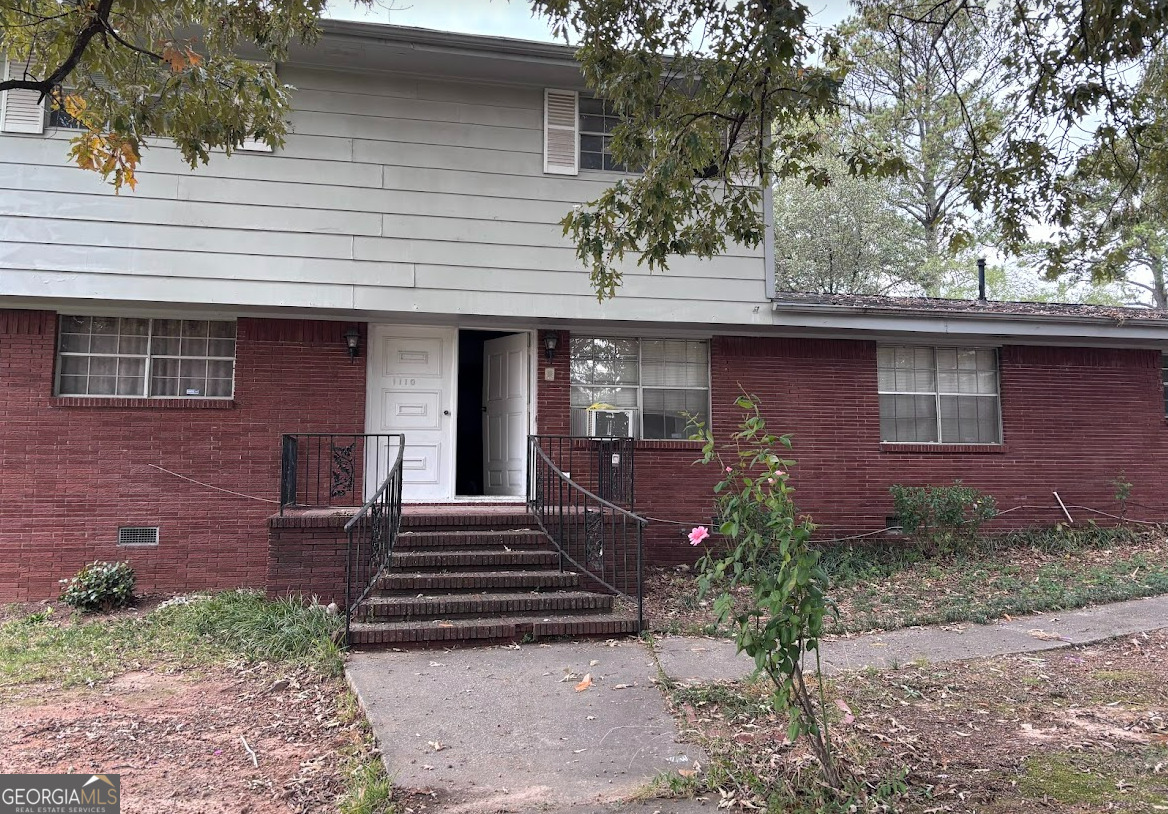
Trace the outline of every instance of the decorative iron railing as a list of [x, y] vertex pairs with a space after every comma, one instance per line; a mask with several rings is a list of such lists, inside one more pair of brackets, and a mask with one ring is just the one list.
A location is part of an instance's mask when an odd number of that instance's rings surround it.
[[365, 501], [365, 484], [372, 486], [380, 485], [388, 476], [396, 458], [400, 460], [400, 434], [351, 434], [301, 433], [283, 435], [281, 443], [280, 496], [280, 514], [287, 507], [313, 508], [334, 507], [360, 507]]
[[382, 569], [390, 557], [400, 529], [402, 513], [402, 466], [405, 443], [404, 435], [384, 436], [397, 441], [388, 473], [371, 498], [365, 502], [344, 528], [347, 537], [345, 606], [346, 614], [345, 633], [347, 642], [352, 618], [361, 602], [369, 595]]
[[527, 504], [541, 530], [547, 535], [559, 553], [561, 570], [573, 569], [598, 586], [636, 601], [639, 629], [643, 629], [643, 551], [644, 529], [648, 521], [631, 511], [633, 500], [633, 448], [631, 439], [589, 438], [571, 438], [556, 436], [529, 436]]

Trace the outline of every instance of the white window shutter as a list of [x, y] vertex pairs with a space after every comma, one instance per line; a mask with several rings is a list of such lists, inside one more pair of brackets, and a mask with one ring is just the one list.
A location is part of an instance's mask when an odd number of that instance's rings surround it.
[[[273, 152], [273, 148], [269, 144], [257, 139], [245, 139], [237, 150], [252, 152]], [[270, 62], [259, 62], [254, 64], [262, 65], [275, 72], [276, 68], [275, 64]]]
[[554, 174], [577, 175], [579, 171], [579, 131], [578, 96], [577, 91], [545, 89], [544, 110], [544, 172]]
[[[0, 131], [14, 133], [43, 134], [45, 127], [46, 107], [44, 101], [40, 100], [40, 93], [33, 90], [13, 89], [0, 93]], [[5, 60], [3, 75], [4, 79], [22, 78], [26, 70], [28, 63]]]

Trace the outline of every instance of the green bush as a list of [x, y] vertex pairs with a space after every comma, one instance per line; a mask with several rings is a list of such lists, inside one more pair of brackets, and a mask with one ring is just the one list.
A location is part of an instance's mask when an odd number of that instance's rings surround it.
[[932, 550], [949, 551], [975, 538], [983, 524], [997, 516], [996, 502], [993, 497], [975, 488], [962, 485], [961, 481], [954, 481], [953, 485], [914, 487], [893, 485], [890, 489], [897, 518], [904, 532]]
[[64, 587], [60, 596], [61, 601], [84, 612], [107, 611], [131, 604], [134, 598], [135, 572], [128, 562], [115, 563], [96, 561], [85, 566], [73, 577], [60, 581]]

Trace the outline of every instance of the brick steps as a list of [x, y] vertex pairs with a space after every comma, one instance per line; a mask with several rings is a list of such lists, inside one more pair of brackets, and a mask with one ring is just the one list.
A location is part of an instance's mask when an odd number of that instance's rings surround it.
[[395, 551], [407, 551], [423, 549], [470, 548], [475, 547], [520, 549], [537, 548], [546, 548], [547, 539], [541, 532], [530, 530], [514, 530], [502, 531], [474, 530], [456, 531], [410, 531], [401, 533], [395, 545]]
[[581, 589], [581, 574], [559, 571], [560, 559], [526, 511], [503, 506], [481, 511], [466, 507], [428, 509], [403, 515], [403, 526], [387, 566], [379, 576], [373, 591], [354, 613], [349, 642], [353, 647], [418, 647], [497, 643], [560, 636], [617, 636], [639, 632], [636, 617], [615, 608], [614, 596]]
[[552, 590], [576, 588], [580, 583], [579, 575], [571, 572], [545, 571], [465, 571], [450, 573], [387, 571], [380, 576], [376, 589], [382, 592], [402, 592], [414, 594], [421, 592], [480, 592], [490, 590]]
[[450, 594], [414, 597], [374, 597], [363, 606], [364, 620], [397, 621], [450, 619], [491, 615], [504, 616], [553, 615], [569, 612], [601, 612], [612, 611], [614, 596], [583, 591], [554, 591], [539, 593]]
[[356, 646], [384, 645], [399, 646], [423, 646], [428, 644], [489, 643], [562, 636], [603, 637], [636, 634], [638, 625], [636, 617], [617, 613], [598, 614], [565, 614], [549, 616], [480, 618], [377, 623], [355, 622], [350, 627], [350, 643]]
[[394, 551], [390, 558], [389, 569], [425, 570], [434, 569], [446, 572], [463, 570], [480, 571], [490, 568], [504, 568], [510, 570], [539, 569], [558, 567], [559, 557], [554, 551], [540, 550], [528, 550], [508, 551], [501, 548], [497, 550], [483, 549], [474, 549]]

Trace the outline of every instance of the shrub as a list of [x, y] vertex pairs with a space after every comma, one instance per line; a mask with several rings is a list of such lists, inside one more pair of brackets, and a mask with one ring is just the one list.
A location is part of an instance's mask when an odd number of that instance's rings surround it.
[[890, 488], [897, 518], [904, 532], [934, 550], [950, 550], [976, 536], [983, 524], [997, 515], [996, 502], [993, 497], [975, 488], [962, 485], [961, 481], [954, 481], [953, 485], [914, 487], [894, 485]]
[[[744, 395], [735, 402], [744, 413], [739, 430], [731, 436], [732, 445], [720, 453], [708, 429], [701, 427], [706, 441], [701, 462], [717, 465], [724, 475], [715, 487], [719, 532], [729, 544], [718, 553], [708, 550], [698, 563], [700, 596], [714, 593], [719, 622], [732, 625], [738, 651], [753, 657], [757, 669], [771, 681], [773, 708], [790, 713], [789, 740], [805, 735], [819, 766], [823, 780], [833, 791], [842, 789], [841, 777], [831, 749], [818, 650], [830, 604], [826, 594], [829, 579], [820, 564], [818, 551], [809, 546], [814, 524], [796, 508], [789, 472], [795, 462], [782, 456], [791, 446], [790, 436], [771, 434], [754, 398]], [[802, 667], [809, 654], [814, 656], [817, 671], [809, 683]], [[691, 531], [690, 542], [696, 546], [709, 536], [705, 526]], [[744, 588], [738, 607], [734, 598]]]
[[60, 582], [64, 586], [60, 597], [61, 601], [84, 612], [107, 611], [131, 604], [134, 598], [135, 572], [128, 562], [115, 563], [96, 561], [85, 566], [74, 576]]

